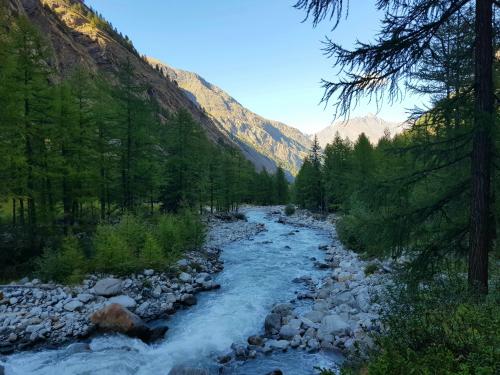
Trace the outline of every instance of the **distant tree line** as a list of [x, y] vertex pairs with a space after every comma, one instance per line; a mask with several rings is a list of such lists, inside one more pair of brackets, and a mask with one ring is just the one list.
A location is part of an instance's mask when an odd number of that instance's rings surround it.
[[70, 74], [62, 77], [52, 68], [53, 53], [37, 29], [25, 18], [11, 19], [5, 12], [0, 14], [0, 177], [0, 260], [4, 271], [23, 262], [29, 270], [30, 260], [40, 255], [46, 246], [55, 247], [62, 236], [82, 232], [92, 233], [99, 222], [112, 222], [126, 212], [152, 216], [156, 211], [174, 213], [188, 209], [199, 212], [206, 208], [210, 210], [235, 210], [243, 203], [273, 204], [287, 202], [288, 185], [281, 167], [273, 176], [264, 171], [258, 173], [237, 149], [210, 141], [201, 127], [186, 110], [169, 113], [147, 94], [149, 88], [138, 84], [131, 59], [121, 62], [115, 83], [92, 71], [76, 65]]

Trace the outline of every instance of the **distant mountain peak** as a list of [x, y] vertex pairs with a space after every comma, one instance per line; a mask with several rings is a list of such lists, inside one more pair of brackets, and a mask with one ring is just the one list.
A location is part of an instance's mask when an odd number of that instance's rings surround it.
[[355, 142], [361, 133], [365, 134], [372, 144], [376, 144], [385, 134], [386, 130], [389, 130], [390, 134], [393, 136], [403, 131], [404, 129], [403, 123], [393, 122], [387, 121], [372, 113], [367, 113], [366, 115], [340, 120], [325, 128], [315, 134], [318, 138], [321, 147], [324, 147], [333, 140], [337, 132], [343, 138], [347, 138]]

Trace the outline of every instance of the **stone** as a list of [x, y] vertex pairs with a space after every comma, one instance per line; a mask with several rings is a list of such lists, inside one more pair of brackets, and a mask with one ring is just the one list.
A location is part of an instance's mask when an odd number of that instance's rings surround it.
[[144, 275], [147, 276], [152, 276], [154, 274], [154, 270], [150, 269], [145, 269], [143, 272]]
[[334, 305], [348, 304], [351, 307], [356, 305], [356, 303], [351, 291], [346, 291], [338, 293], [332, 297], [332, 301]]
[[301, 342], [301, 336], [299, 335], [295, 335], [297, 336], [294, 336], [290, 343], [290, 345], [292, 348], [296, 348], [300, 346]]
[[292, 339], [294, 336], [299, 335], [300, 331], [300, 329], [293, 326], [289, 324], [282, 326], [279, 332], [279, 334], [280, 338], [288, 340]]
[[118, 295], [122, 290], [122, 281], [118, 279], [112, 278], [106, 278], [98, 281], [95, 285], [94, 290], [96, 294], [101, 296], [108, 297]]
[[278, 333], [281, 327], [281, 316], [278, 314], [273, 312], [267, 315], [264, 323], [265, 331], [267, 334], [271, 334]]
[[314, 310], [305, 314], [304, 317], [305, 318], [314, 323], [318, 323], [321, 322], [321, 321], [325, 315], [326, 314], [322, 311]]
[[350, 326], [340, 317], [336, 315], [328, 315], [323, 318], [321, 322], [320, 326], [318, 330], [318, 336], [320, 339], [328, 335], [344, 335], [348, 334], [350, 330]]
[[18, 337], [15, 333], [10, 333], [8, 337], [8, 341], [12, 343], [13, 342], [17, 341]]
[[182, 365], [176, 365], [169, 371], [168, 375], [209, 375], [209, 371], [206, 369], [195, 368], [189, 367]]
[[179, 280], [180, 280], [185, 283], [190, 282], [192, 279], [191, 275], [185, 272], [183, 272], [178, 276]]
[[152, 293], [152, 295], [156, 298], [160, 297], [162, 293], [162, 290], [160, 285], [157, 285], [154, 289]]
[[318, 340], [313, 338], [313, 339], [308, 340], [307, 345], [310, 351], [315, 351], [319, 349], [320, 348], [320, 344]]
[[370, 311], [370, 298], [367, 287], [361, 287], [355, 298], [356, 303], [358, 307], [359, 307], [361, 311], [366, 312]]
[[181, 302], [186, 306], [192, 306], [197, 304], [197, 300], [195, 296], [191, 294], [183, 294], [181, 298]]
[[81, 301], [77, 300], [73, 300], [67, 303], [63, 306], [64, 310], [72, 312], [80, 309], [83, 305], [83, 304]]
[[132, 308], [136, 306], [136, 301], [132, 298], [127, 295], [118, 295], [120, 296], [116, 296], [109, 298], [106, 304], [112, 304], [114, 303], [119, 304], [127, 308]]
[[120, 304], [113, 303], [106, 306], [100, 310], [96, 311], [91, 317], [92, 324], [95, 324], [98, 330], [106, 332], [116, 332], [125, 334], [131, 337], [137, 337], [144, 341], [149, 342], [154, 332], [144, 323], [140, 317], [136, 315]]
[[263, 345], [263, 341], [262, 337], [261, 337], [257, 335], [249, 336], [247, 340], [248, 344], [256, 346], [261, 346]]
[[10, 305], [14, 305], [18, 303], [19, 299], [17, 297], [13, 297], [9, 299], [9, 301]]
[[177, 266], [180, 267], [187, 267], [189, 265], [189, 261], [186, 259], [179, 259], [181, 260], [177, 261]]
[[285, 340], [277, 340], [271, 339], [266, 342], [266, 346], [270, 347], [271, 349], [278, 350], [286, 350], [289, 346], [290, 345], [289, 341]]
[[287, 316], [291, 314], [293, 310], [293, 305], [292, 305], [289, 303], [281, 303], [283, 304], [278, 304], [273, 307], [272, 312], [278, 314], [282, 316]]
[[232, 359], [232, 358], [231, 354], [225, 354], [218, 357], [217, 360], [220, 364], [224, 364], [229, 363]]
[[89, 293], [79, 293], [76, 298], [83, 303], [87, 303], [93, 300], [94, 299], [94, 295]]

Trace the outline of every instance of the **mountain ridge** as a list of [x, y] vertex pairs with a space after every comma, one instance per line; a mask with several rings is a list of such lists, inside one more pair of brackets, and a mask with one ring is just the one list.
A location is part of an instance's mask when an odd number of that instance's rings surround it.
[[109, 23], [81, 1], [77, 0], [4, 0], [7, 7], [13, 14], [24, 16], [42, 32], [54, 53], [48, 63], [53, 66], [60, 76], [64, 76], [70, 73], [76, 66], [82, 66], [93, 72], [103, 74], [110, 82], [117, 82], [117, 77], [120, 67], [125, 61], [129, 60], [134, 70], [134, 80], [137, 85], [147, 87], [147, 95], [170, 113], [176, 112], [181, 109], [186, 109], [205, 131], [209, 139], [214, 143], [236, 148], [258, 169], [272, 167], [272, 162], [268, 158], [253, 149], [241, 144], [228, 135], [216, 121], [192, 102], [176, 84], [159, 73], [135, 49], [131, 41], [120, 33]]
[[267, 119], [249, 110], [224, 90], [198, 74], [173, 67], [153, 57], [147, 57], [150, 64], [171, 80], [177, 82], [180, 88], [184, 90], [186, 96], [220, 124], [224, 130], [233, 135], [236, 140], [253, 148], [274, 162], [273, 171], [279, 164], [292, 175], [297, 174], [303, 159], [307, 154], [311, 144], [310, 139], [299, 130], [278, 121]]

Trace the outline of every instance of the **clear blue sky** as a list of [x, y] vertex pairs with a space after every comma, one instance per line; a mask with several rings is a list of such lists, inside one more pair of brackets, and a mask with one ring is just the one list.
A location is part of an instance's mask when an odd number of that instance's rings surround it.
[[[329, 23], [325, 23], [314, 29], [310, 22], [301, 23], [305, 13], [293, 8], [294, 0], [192, 0], [188, 1], [168, 0], [87, 0], [86, 3], [98, 11], [124, 34], [129, 36], [140, 53], [157, 58], [175, 67], [195, 72], [226, 91], [246, 107], [260, 115], [294, 126], [307, 133], [312, 133], [329, 125], [333, 118], [333, 108], [319, 104], [323, 91], [319, 83], [321, 78], [333, 79], [332, 61], [325, 58], [321, 50], [325, 34], [348, 47], [358, 38], [364, 41], [371, 39], [377, 29], [379, 19], [371, 0], [355, 0], [351, 2], [350, 16], [334, 32], [330, 31]], [[388, 120], [401, 121], [405, 120], [405, 109], [414, 105], [416, 98], [407, 98], [400, 104], [383, 106], [378, 115]], [[364, 103], [352, 112], [352, 116], [363, 115], [370, 112], [375, 113], [377, 109], [374, 103]]]

